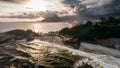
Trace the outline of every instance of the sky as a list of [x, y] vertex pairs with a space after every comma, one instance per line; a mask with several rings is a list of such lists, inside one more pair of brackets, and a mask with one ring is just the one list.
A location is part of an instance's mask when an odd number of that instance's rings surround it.
[[38, 21], [55, 22], [61, 22], [65, 21], [69, 22], [78, 21], [87, 20], [91, 19], [91, 20], [104, 16], [120, 16], [120, 1], [118, 0], [0, 0], [0, 22], [33, 22]]

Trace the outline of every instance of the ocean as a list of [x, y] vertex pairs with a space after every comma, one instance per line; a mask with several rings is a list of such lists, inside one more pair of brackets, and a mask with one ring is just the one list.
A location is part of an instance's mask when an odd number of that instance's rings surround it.
[[42, 22], [28, 23], [17, 23], [3, 22], [5, 23], [0, 23], [0, 33], [9, 31], [17, 29], [28, 30], [28, 29], [32, 30], [36, 32], [40, 32], [45, 33], [53, 31], [58, 31], [64, 28], [69, 27], [67, 28], [71, 27], [71, 24], [64, 22]]

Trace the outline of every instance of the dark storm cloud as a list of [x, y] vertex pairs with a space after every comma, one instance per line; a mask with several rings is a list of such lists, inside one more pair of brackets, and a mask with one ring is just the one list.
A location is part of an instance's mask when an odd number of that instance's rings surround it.
[[76, 12], [76, 13], [82, 15], [80, 14], [87, 16], [85, 15], [90, 16], [100, 16], [115, 15], [120, 15], [120, 0], [64, 0], [63, 2], [66, 6], [71, 7], [71, 11], [72, 9], [77, 11]]
[[[78, 19], [78, 16], [74, 15], [64, 15], [64, 12], [48, 11], [44, 12], [23, 12], [19, 13], [21, 12], [17, 13], [10, 13], [6, 15], [0, 15], [0, 18], [4, 19], [8, 18], [9, 19], [36, 19], [42, 17], [44, 18], [43, 22], [64, 22], [73, 21]], [[63, 14], [63, 15], [62, 16], [62, 14]], [[79, 18], [79, 20], [80, 20], [80, 19]], [[38, 19], [38, 21], [39, 21], [39, 20]]]
[[29, 0], [0, 0], [0, 1], [5, 2], [16, 3], [23, 3]]
[[[47, 12], [49, 11], [39, 12], [28, 12], [30, 13], [26, 12], [13, 14], [4, 16], [0, 16], [0, 18], [7, 18], [16, 19], [14, 18], [21, 19], [35, 19], [41, 17], [46, 18], [42, 21], [51, 22], [59, 22], [68, 21], [73, 22], [71, 21], [76, 21], [80, 22], [78, 21], [93, 19], [93, 20], [102, 16], [120, 16], [120, 2], [119, 0], [59, 0], [60, 2], [59, 2], [61, 5], [61, 1], [62, 1], [62, 4], [69, 9], [65, 9], [64, 11], [57, 11], [53, 12], [51, 11]], [[19, 2], [20, 4], [25, 2], [29, 0], [0, 0], [1, 1], [14, 3], [18, 4]], [[52, 1], [53, 4], [53, 0], [45, 0], [48, 1]]]
[[68, 15], [64, 16], [60, 16], [56, 14], [52, 13], [53, 14], [46, 14], [42, 17], [46, 18], [42, 21], [45, 22], [65, 22], [68, 21], [66, 22], [71, 21], [75, 20], [76, 17], [71, 15], [72, 16]]
[[113, 0], [111, 3], [103, 7], [108, 8], [108, 13], [110, 11], [111, 14], [116, 14], [117, 12], [120, 16], [120, 0]]

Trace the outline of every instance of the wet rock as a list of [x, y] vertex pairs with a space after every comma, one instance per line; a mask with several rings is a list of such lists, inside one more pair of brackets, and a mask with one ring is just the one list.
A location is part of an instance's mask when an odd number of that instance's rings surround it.
[[25, 30], [27, 31], [21, 30], [14, 30], [12, 31], [6, 32], [7, 36], [8, 35], [16, 36], [13, 38], [16, 40], [20, 40], [26, 38], [28, 42], [29, 41], [30, 41], [34, 39], [34, 35], [35, 33], [31, 30]]
[[14, 58], [13, 57], [5, 54], [0, 54], [0, 58], [1, 56], [0, 61], [0, 68], [3, 68], [8, 65], [10, 59]]
[[31, 41], [34, 40], [34, 36], [31, 34], [27, 36], [27, 41]]
[[37, 65], [39, 66], [35, 66], [35, 68], [46, 68], [46, 67], [42, 65]]
[[12, 60], [11, 58], [9, 62], [15, 62], [20, 61], [16, 58], [12, 58]]
[[1, 43], [7, 42], [13, 39], [14, 37], [15, 36], [4, 34], [5, 33], [2, 34], [1, 32], [0, 37], [0, 44], [3, 44]]

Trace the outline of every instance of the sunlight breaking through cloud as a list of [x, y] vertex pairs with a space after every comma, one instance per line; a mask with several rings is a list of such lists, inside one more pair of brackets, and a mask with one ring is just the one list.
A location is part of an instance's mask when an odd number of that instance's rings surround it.
[[[42, 16], [46, 18], [45, 21], [52, 21], [56, 22], [61, 21], [76, 21], [91, 19], [95, 19], [102, 16], [120, 16], [120, 1], [116, 0], [98, 0], [100, 1], [96, 0], [0, 0], [0, 10], [1, 8], [0, 12], [4, 14], [3, 15], [2, 17], [1, 15], [0, 18], [7, 18], [14, 19], [12, 18], [16, 19], [15, 18], [19, 19], [23, 18], [28, 19], [26, 18], [31, 19], [32, 19], [40, 17], [42, 17]], [[4, 16], [5, 13], [12, 13], [17, 14], [18, 12], [18, 15], [8, 15]], [[23, 12], [23, 14], [19, 15], [19, 13], [20, 13]], [[57, 19], [54, 19], [55, 18]]]

